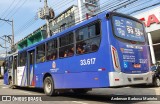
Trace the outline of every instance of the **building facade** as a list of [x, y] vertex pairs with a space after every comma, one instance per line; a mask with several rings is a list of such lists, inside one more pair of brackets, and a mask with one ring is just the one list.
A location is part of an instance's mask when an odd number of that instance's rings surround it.
[[144, 23], [146, 27], [146, 31], [148, 35], [149, 44], [150, 48], [151, 57], [152, 59], [152, 63], [157, 63], [155, 62], [160, 61], [160, 6], [156, 7], [155, 7], [151, 9], [147, 10], [144, 11], [139, 13], [133, 16], [139, 19], [144, 22]]

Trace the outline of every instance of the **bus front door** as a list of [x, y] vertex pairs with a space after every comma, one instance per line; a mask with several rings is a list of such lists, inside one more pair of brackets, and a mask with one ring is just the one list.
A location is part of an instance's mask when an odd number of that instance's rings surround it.
[[13, 85], [17, 85], [18, 84], [17, 81], [17, 67], [18, 61], [17, 60], [17, 56], [14, 56], [13, 59]]
[[32, 51], [28, 51], [28, 79], [27, 77], [28, 81], [28, 86], [35, 86], [35, 78], [34, 74], [35, 64], [35, 50], [30, 50]]

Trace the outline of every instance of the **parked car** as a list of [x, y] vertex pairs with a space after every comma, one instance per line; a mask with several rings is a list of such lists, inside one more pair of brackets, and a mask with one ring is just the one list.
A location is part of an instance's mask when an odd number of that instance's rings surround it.
[[152, 78], [153, 76], [152, 80], [152, 84], [157, 87], [159, 87], [160, 85], [160, 62], [158, 62], [151, 67], [152, 73]]

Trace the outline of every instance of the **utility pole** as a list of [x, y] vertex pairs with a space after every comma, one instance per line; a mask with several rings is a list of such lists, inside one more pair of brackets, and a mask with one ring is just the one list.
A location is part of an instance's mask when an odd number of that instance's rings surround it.
[[6, 53], [5, 51], [5, 57], [7, 57], [7, 49], [6, 45], [7, 39], [6, 41], [7, 35], [2, 36], [5, 38], [3, 39], [4, 38], [0, 37], [3, 41], [4, 39], [4, 43], [5, 41], [4, 45], [6, 46], [3, 47], [0, 43], [0, 47], [4, 48], [5, 48]]
[[[13, 19], [11, 20], [1, 19], [0, 17], [0, 20], [7, 22], [7, 23], [12, 26], [12, 35], [11, 44], [11, 48], [15, 47], [14, 46], [14, 24]], [[11, 22], [11, 24], [9, 23], [8, 22]], [[5, 38], [5, 40], [6, 40], [6, 39]]]
[[13, 50], [14, 46], [14, 23], [12, 18], [12, 42], [11, 40], [12, 44], [11, 42], [11, 47]]
[[48, 7], [48, 5], [47, 0], [44, 0], [44, 7], [43, 9], [42, 7], [38, 13], [39, 18], [47, 20], [46, 21], [46, 26], [47, 30], [46, 28], [47, 32], [47, 37], [50, 37], [51, 36], [50, 29], [49, 20], [54, 18], [54, 13], [53, 9]]
[[[4, 47], [0, 44], [0, 47], [5, 48], [5, 50], [6, 52], [5, 52], [7, 57], [7, 48], [9, 48], [9, 47], [7, 47], [7, 43], [9, 43], [12, 44], [12, 39], [9, 37], [13, 35], [4, 35], [2, 37], [0, 37], [0, 39], [4, 40], [5, 43], [4, 43], [5, 46]], [[2, 37], [4, 37], [3, 39]], [[7, 42], [7, 43], [6, 42]]]
[[50, 33], [49, 18], [48, 19], [49, 14], [49, 10], [47, 2], [47, 0], [44, 0], [44, 10], [46, 14], [46, 19], [45, 17], [46, 21], [47, 33], [47, 37], [50, 37], [51, 34]]
[[79, 13], [78, 11], [79, 15], [79, 18], [80, 22], [81, 22], [83, 18], [82, 9], [82, 0], [78, 0], [78, 9]]
[[[5, 44], [6, 52], [6, 58], [7, 56], [7, 51], [6, 42], [5, 40]], [[6, 41], [6, 37], [5, 35], [5, 39]]]

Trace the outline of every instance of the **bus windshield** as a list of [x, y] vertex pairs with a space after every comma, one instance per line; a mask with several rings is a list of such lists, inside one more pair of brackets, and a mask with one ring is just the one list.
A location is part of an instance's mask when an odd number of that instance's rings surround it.
[[142, 23], [141, 23], [137, 21], [133, 20], [123, 17], [117, 16], [113, 16], [112, 19], [114, 33], [117, 37], [129, 40], [141, 42], [145, 42], [144, 33], [145, 35], [144, 30]]

